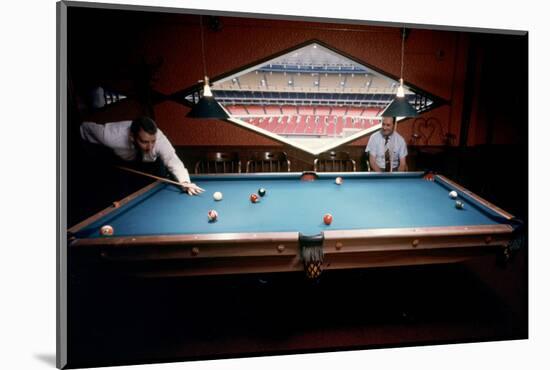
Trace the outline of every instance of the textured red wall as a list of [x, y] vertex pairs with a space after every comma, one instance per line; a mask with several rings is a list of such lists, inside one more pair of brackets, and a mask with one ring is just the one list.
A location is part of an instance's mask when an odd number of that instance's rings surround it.
[[[516, 143], [521, 135], [526, 135], [527, 119], [527, 37], [517, 36], [412, 29], [406, 42], [404, 75], [405, 81], [447, 100], [451, 103], [424, 114], [423, 118], [433, 118], [440, 122], [442, 129], [456, 137], [454, 144], [458, 145], [463, 119], [468, 125], [464, 130], [467, 145]], [[74, 84], [76, 95], [98, 85], [123, 90], [145, 76], [131, 69], [162, 62], [154, 75], [153, 88], [161, 93], [170, 94], [188, 88], [203, 78], [199, 20], [198, 16], [125, 11], [72, 8], [69, 19], [69, 78]], [[400, 28], [310, 22], [266, 20], [248, 18], [220, 17], [221, 31], [215, 32], [205, 26], [207, 72], [211, 78], [230, 72], [311, 40], [317, 39], [344, 53], [393, 75], [399, 75], [400, 63]], [[223, 121], [202, 122], [185, 119], [186, 108], [175, 102], [165, 102], [154, 107], [155, 119], [177, 146], [242, 146], [246, 145], [275, 146], [279, 144], [270, 139]], [[137, 115], [135, 107], [128, 103], [120, 107], [84, 118], [102, 121], [109, 119], [129, 119]], [[466, 98], [472, 100], [472, 108], [468, 117], [462, 117], [464, 107], [465, 83], [473, 81], [473, 89]], [[400, 130], [409, 142], [412, 134], [412, 119], [400, 124]], [[426, 145], [443, 145], [442, 135], [435, 135]], [[466, 70], [470, 51], [475, 70], [467, 77]], [[365, 137], [350, 145], [365, 145]], [[141, 110], [148, 110], [146, 102], [136, 102], [144, 106]], [[502, 93], [506, 93], [506, 105], [502, 103]]]
[[[221, 17], [222, 31], [214, 32], [205, 27], [207, 72], [212, 78], [313, 39], [317, 39], [360, 60], [392, 74], [399, 75], [400, 67], [400, 30], [396, 28], [235, 18]], [[467, 43], [467, 39], [460, 33], [441, 31], [413, 30], [406, 41], [404, 75], [406, 81], [445, 99], [452, 100], [452, 104], [427, 113], [428, 117], [436, 117], [448, 131], [459, 136]], [[199, 20], [198, 16], [182, 15], [157, 15], [143, 34], [143, 53], [150, 59], [163, 58], [163, 63], [157, 75], [155, 89], [167, 95], [195, 84], [203, 75], [202, 68]], [[211, 121], [203, 122], [184, 118], [187, 108], [173, 102], [166, 102], [155, 107], [155, 117], [159, 125], [176, 145], [275, 145], [273, 141], [223, 121]], [[399, 130], [407, 137], [412, 131], [407, 120]], [[435, 136], [429, 144], [438, 145], [444, 143]], [[353, 144], [365, 145], [367, 139], [362, 139]]]

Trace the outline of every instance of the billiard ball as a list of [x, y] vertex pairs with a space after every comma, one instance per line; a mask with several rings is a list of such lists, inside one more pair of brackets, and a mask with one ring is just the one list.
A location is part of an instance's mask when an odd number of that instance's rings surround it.
[[208, 220], [212, 222], [217, 220], [218, 219], [218, 215], [217, 211], [213, 210], [209, 210], [211, 211], [208, 211]]
[[111, 236], [114, 234], [114, 230], [112, 226], [108, 225], [105, 225], [100, 228], [100, 234], [103, 236]]
[[266, 192], [266, 189], [265, 188], [261, 188], [258, 190], [258, 194], [262, 197], [265, 196]]
[[458, 193], [457, 192], [453, 190], [454, 191], [449, 192], [449, 197], [453, 199], [456, 199], [458, 197]]
[[343, 182], [343, 178], [341, 177], [336, 177], [335, 182], [337, 185], [341, 185]]
[[219, 201], [223, 199], [223, 194], [220, 192], [215, 192], [213, 195], [213, 199], [217, 201]]
[[332, 215], [327, 213], [327, 214], [324, 215], [323, 220], [326, 225], [330, 225], [332, 223], [333, 217]]
[[256, 203], [259, 202], [259, 197], [258, 195], [253, 193], [253, 194], [250, 195], [250, 200], [252, 203]]
[[458, 209], [463, 209], [464, 207], [464, 203], [460, 201], [456, 201], [455, 203], [455, 207]]

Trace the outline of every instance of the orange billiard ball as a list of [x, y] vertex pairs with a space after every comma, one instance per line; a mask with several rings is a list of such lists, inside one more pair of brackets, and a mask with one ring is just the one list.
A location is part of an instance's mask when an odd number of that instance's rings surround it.
[[258, 195], [253, 193], [253, 194], [250, 195], [250, 200], [252, 203], [256, 203], [259, 202], [259, 197]]
[[330, 225], [331, 224], [333, 220], [333, 216], [330, 214], [328, 213], [324, 215], [323, 220], [326, 225]]

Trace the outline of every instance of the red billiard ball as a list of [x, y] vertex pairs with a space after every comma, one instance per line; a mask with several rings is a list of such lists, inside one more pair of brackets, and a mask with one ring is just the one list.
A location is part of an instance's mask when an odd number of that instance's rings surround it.
[[218, 215], [217, 211], [213, 210], [209, 210], [211, 211], [208, 211], [208, 217], [209, 221], [213, 222], [217, 220], [218, 219]]
[[425, 180], [430, 181], [434, 181], [434, 174], [430, 172], [431, 173], [427, 173], [424, 177]]
[[111, 236], [114, 234], [114, 230], [112, 226], [108, 225], [105, 225], [100, 228], [100, 234], [103, 236]]
[[250, 197], [250, 201], [253, 203], [257, 203], [259, 200], [259, 196], [256, 194], [251, 194]]
[[331, 214], [328, 213], [324, 215], [323, 220], [326, 225], [330, 225], [332, 223], [333, 217]]

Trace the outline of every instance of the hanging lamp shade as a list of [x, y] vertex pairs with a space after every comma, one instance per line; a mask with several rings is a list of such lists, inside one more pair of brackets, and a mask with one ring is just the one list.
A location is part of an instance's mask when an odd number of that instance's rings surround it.
[[396, 97], [385, 109], [381, 114], [382, 117], [414, 117], [418, 116], [418, 112], [408, 102], [406, 97]]
[[380, 115], [383, 117], [414, 117], [418, 116], [418, 112], [414, 107], [410, 105], [404, 91], [403, 77], [404, 55], [404, 50], [405, 36], [406, 32], [404, 28], [402, 31], [401, 58], [401, 72], [400, 76], [399, 85], [396, 96], [388, 106], [384, 110]]
[[226, 119], [230, 117], [223, 108], [215, 99], [211, 91], [209, 84], [209, 79], [205, 75], [203, 91], [203, 95], [186, 116], [190, 118], [205, 119]]
[[393, 100], [384, 110], [381, 114], [382, 117], [415, 117], [419, 115], [416, 109], [409, 104], [407, 96], [405, 96], [403, 84], [403, 80], [404, 79], [400, 78], [400, 86], [398, 87], [396, 96]]
[[185, 117], [200, 119], [225, 119], [229, 118], [229, 114], [224, 109], [215, 99], [210, 88], [209, 79], [207, 76], [206, 65], [205, 43], [202, 20], [202, 14], [199, 18], [200, 22], [201, 52], [204, 74], [204, 78], [203, 95], [196, 104], [192, 106], [191, 111]]
[[382, 117], [415, 117], [419, 115], [416, 109], [409, 104], [407, 96], [405, 96], [403, 84], [403, 80], [401, 77], [400, 81], [400, 85], [398, 88], [396, 96], [393, 100], [384, 110], [381, 114]]

